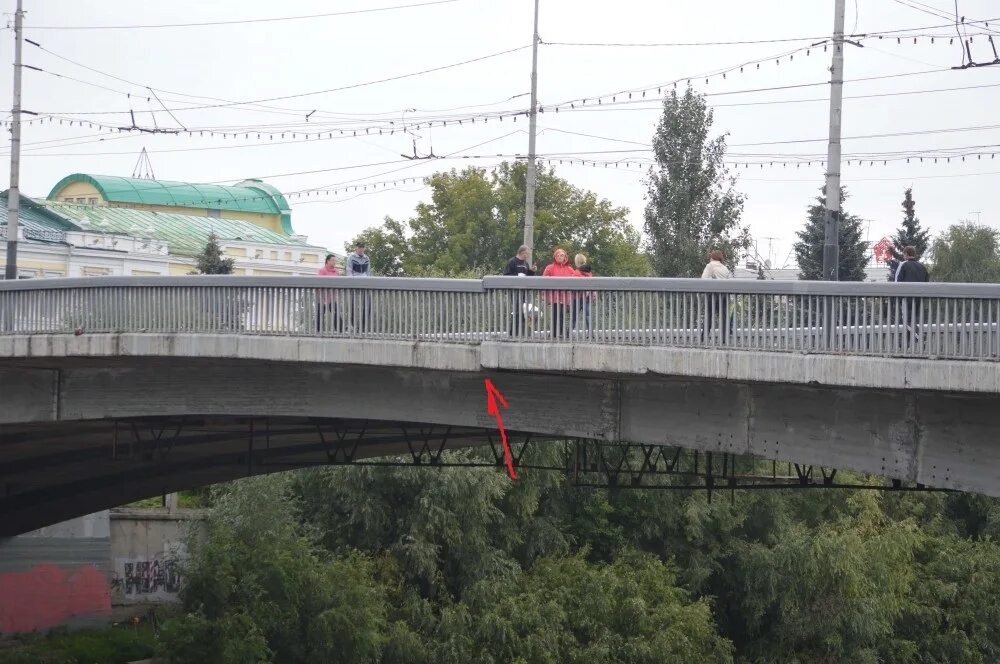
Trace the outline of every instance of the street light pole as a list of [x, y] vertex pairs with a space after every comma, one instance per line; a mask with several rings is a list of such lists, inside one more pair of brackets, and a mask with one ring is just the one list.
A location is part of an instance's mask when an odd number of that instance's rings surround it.
[[11, 150], [10, 183], [8, 195], [8, 213], [6, 243], [6, 261], [5, 278], [9, 280], [17, 279], [18, 274], [17, 261], [17, 251], [19, 228], [19, 180], [21, 129], [21, 95], [23, 24], [23, 15], [22, 0], [17, 0], [15, 16], [15, 47], [12, 118], [11, 129]]
[[835, 0], [835, 22], [833, 40], [834, 51], [832, 60], [830, 98], [829, 133], [825, 195], [825, 228], [823, 254], [823, 280], [837, 281], [839, 277], [839, 226], [841, 207], [840, 195], [841, 185], [841, 142], [842, 102], [844, 67], [844, 50], [845, 0]]
[[528, 248], [528, 264], [532, 265], [533, 250], [534, 246], [533, 235], [537, 178], [536, 163], [537, 104], [537, 65], [539, 38], [538, 25], [540, 0], [534, 0], [534, 17], [532, 61], [529, 122], [529, 136], [528, 157], [526, 179], [526, 191], [523, 244]]

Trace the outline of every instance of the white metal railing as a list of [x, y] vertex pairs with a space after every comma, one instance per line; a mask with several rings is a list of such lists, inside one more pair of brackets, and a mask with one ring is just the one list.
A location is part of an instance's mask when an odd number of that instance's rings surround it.
[[161, 333], [226, 333], [412, 340], [471, 343], [483, 340], [716, 348], [912, 357], [933, 357], [993, 360], [1000, 358], [1000, 285], [794, 282], [689, 279], [492, 277], [476, 280], [371, 278], [193, 276], [189, 277], [111, 277], [0, 282], [0, 334], [152, 332]]

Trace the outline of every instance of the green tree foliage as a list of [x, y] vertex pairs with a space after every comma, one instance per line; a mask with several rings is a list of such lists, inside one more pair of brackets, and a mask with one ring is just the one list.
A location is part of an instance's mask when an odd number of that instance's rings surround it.
[[[823, 280], [823, 248], [825, 240], [825, 212], [826, 198], [824, 194], [817, 197], [816, 204], [809, 206], [807, 222], [803, 229], [797, 232], [799, 241], [794, 244], [794, 250], [800, 271], [799, 278], [805, 280]], [[839, 256], [838, 277], [839, 281], [865, 281], [865, 267], [868, 261], [868, 247], [864, 238], [861, 218], [850, 214], [842, 207], [848, 196], [846, 190], [842, 188], [839, 230]]]
[[916, 249], [918, 258], [925, 255], [929, 242], [929, 230], [923, 228], [915, 214], [915, 202], [912, 195], [912, 188], [907, 188], [904, 193], [904, 198], [902, 205], [904, 216], [903, 220], [893, 237], [893, 242], [889, 250], [891, 256], [888, 262], [889, 271], [888, 276], [888, 281], [894, 281], [896, 271], [901, 261], [905, 260], [904, 251], [905, 247], [912, 246]]
[[197, 274], [212, 275], [216, 275], [231, 274], [233, 270], [234, 259], [230, 258], [223, 258], [223, 254], [216, 235], [213, 232], [208, 238], [203, 252], [197, 256], [196, 261]]
[[160, 638], [173, 663], [217, 662], [377, 662], [386, 640], [387, 607], [383, 588], [376, 582], [374, 558], [346, 549], [334, 555], [312, 544], [295, 519], [294, 502], [287, 493], [288, 477], [274, 476], [237, 482], [225, 487], [217, 497], [203, 533], [194, 535], [189, 542], [190, 557], [184, 566], [185, 583], [181, 595], [187, 615], [167, 625]]
[[468, 602], [447, 608], [442, 614], [437, 661], [445, 663], [480, 662], [564, 662], [572, 664], [589, 664], [593, 662], [731, 662], [731, 645], [715, 632], [708, 600], [692, 602], [687, 592], [677, 587], [673, 567], [649, 555], [629, 550], [612, 563], [589, 564], [583, 552], [577, 555], [540, 559], [529, 572], [519, 575], [506, 586], [481, 582], [467, 592]]
[[[387, 217], [382, 226], [367, 229], [360, 235], [368, 240], [370, 253], [380, 273], [414, 276], [431, 274], [449, 276], [474, 271], [480, 274], [499, 273], [522, 241], [526, 167], [523, 163], [503, 163], [492, 172], [471, 167], [461, 171], [438, 172], [427, 179], [432, 193], [429, 201], [418, 204], [414, 215], [405, 224]], [[628, 222], [626, 209], [618, 207], [588, 191], [578, 189], [549, 170], [539, 169], [536, 197], [535, 235], [535, 260], [542, 265], [557, 245], [572, 252], [582, 251], [589, 256], [597, 274], [632, 276], [648, 274], [648, 262], [639, 250], [640, 235]], [[384, 256], [379, 256], [380, 244], [386, 247]]]
[[710, 249], [721, 249], [730, 263], [735, 263], [751, 244], [748, 230], [739, 224], [745, 198], [733, 189], [737, 178], [731, 176], [723, 161], [726, 148], [725, 136], [708, 139], [713, 122], [713, 112], [708, 109], [704, 98], [689, 87], [681, 96], [674, 90], [664, 100], [663, 113], [652, 140], [656, 165], [649, 174], [645, 226], [650, 257], [655, 274], [666, 277], [697, 277], [702, 273]]
[[967, 283], [1000, 283], [1000, 232], [990, 227], [971, 223], [962, 223], [951, 226], [934, 240], [932, 247], [933, 266], [931, 277], [933, 281]]
[[[396, 664], [535, 662], [917, 662], [994, 662], [1000, 653], [1000, 546], [992, 539], [1000, 524], [1000, 502], [971, 494], [850, 492], [838, 490], [741, 492], [709, 502], [703, 493], [688, 491], [607, 491], [569, 486], [565, 474], [523, 470], [517, 483], [495, 469], [338, 467], [299, 472], [292, 477], [242, 482], [219, 494], [205, 537], [194, 540], [183, 595], [187, 615], [166, 625], [162, 640], [174, 661], [378, 661]], [[528, 465], [561, 465], [559, 445], [547, 443], [529, 451]], [[493, 461], [489, 454], [472, 450], [445, 453], [450, 462]]]

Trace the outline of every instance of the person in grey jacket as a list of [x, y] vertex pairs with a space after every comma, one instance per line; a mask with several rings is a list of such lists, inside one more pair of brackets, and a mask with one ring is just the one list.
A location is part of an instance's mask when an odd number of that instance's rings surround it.
[[366, 254], [366, 243], [359, 241], [356, 245], [354, 252], [348, 255], [345, 261], [345, 276], [370, 276], [370, 262], [369, 258]]
[[[369, 328], [371, 303], [370, 294], [366, 291], [360, 292], [352, 292], [350, 311], [352, 325], [359, 331], [363, 331]], [[369, 258], [366, 254], [366, 242], [358, 241], [353, 252], [345, 259], [345, 277], [366, 277], [371, 276]]]

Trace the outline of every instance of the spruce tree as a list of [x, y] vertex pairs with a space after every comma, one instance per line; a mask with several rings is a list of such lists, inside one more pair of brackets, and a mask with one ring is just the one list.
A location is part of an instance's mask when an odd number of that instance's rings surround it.
[[653, 150], [656, 164], [651, 171], [648, 186], [644, 228], [646, 233], [648, 254], [656, 275], [666, 277], [696, 277], [700, 275], [712, 249], [720, 249], [732, 265], [750, 246], [749, 230], [739, 224], [745, 197], [734, 189], [736, 180], [729, 172], [724, 162], [726, 143], [724, 135], [709, 139], [714, 116], [702, 96], [688, 88], [681, 96], [674, 90], [664, 99], [662, 115], [653, 138]]
[[[799, 268], [799, 278], [803, 280], [821, 280], [823, 276], [823, 250], [825, 238], [825, 194], [816, 198], [817, 203], [808, 208], [808, 217], [805, 227], [797, 233], [799, 241], [793, 245]], [[839, 256], [838, 277], [840, 281], [865, 281], [865, 268], [868, 258], [868, 247], [862, 235], [862, 219], [846, 212], [841, 204], [839, 229]], [[846, 189], [841, 188], [841, 203], [847, 199]]]
[[208, 237], [205, 247], [202, 253], [197, 257], [196, 262], [197, 273], [205, 275], [223, 275], [232, 274], [234, 262], [233, 258], [223, 258], [221, 248], [218, 241], [218, 237], [212, 232]]
[[917, 257], [923, 256], [929, 244], [929, 231], [922, 228], [919, 220], [915, 215], [915, 202], [912, 196], [912, 188], [906, 188], [902, 205], [904, 217], [893, 238], [893, 243], [889, 250], [891, 256], [888, 262], [889, 267], [888, 280], [894, 281], [896, 271], [901, 261], [905, 260], [903, 252], [906, 246], [912, 246], [916, 249]]

